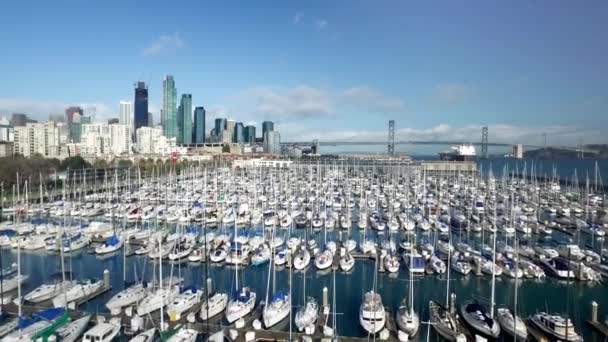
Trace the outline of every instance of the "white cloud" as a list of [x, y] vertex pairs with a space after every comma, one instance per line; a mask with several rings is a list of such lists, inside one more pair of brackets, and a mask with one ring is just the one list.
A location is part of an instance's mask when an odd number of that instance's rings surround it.
[[151, 56], [174, 52], [184, 46], [184, 42], [180, 36], [179, 32], [176, 32], [172, 34], [163, 34], [157, 39], [148, 46], [142, 49], [142, 55], [147, 56]]
[[369, 112], [378, 113], [394, 112], [404, 110], [404, 103], [400, 100], [389, 98], [383, 94], [376, 90], [366, 86], [355, 87], [344, 90], [341, 95], [341, 100], [350, 105], [354, 105]]
[[297, 118], [305, 118], [319, 116], [324, 116], [332, 114], [332, 108], [329, 93], [325, 90], [302, 85], [287, 89], [277, 89], [265, 87], [259, 87], [246, 90], [243, 94], [246, 100], [252, 102], [254, 114], [265, 117], [284, 119], [288, 117]]
[[47, 120], [50, 114], [58, 114], [65, 115], [65, 108], [72, 106], [79, 106], [83, 108], [85, 115], [92, 115], [95, 121], [102, 121], [112, 117], [117, 117], [118, 107], [118, 101], [115, 106], [106, 104], [101, 102], [79, 101], [66, 102], [48, 101], [32, 99], [18, 98], [0, 98], [0, 116], [10, 117], [11, 113], [25, 113], [31, 118], [42, 121]]
[[297, 12], [293, 17], [293, 24], [299, 24], [301, 21], [303, 17], [303, 14], [301, 12]]
[[[225, 99], [225, 103], [230, 103], [230, 111], [238, 114], [241, 120], [259, 121], [261, 119], [267, 119], [284, 122], [288, 119], [305, 119], [321, 117], [336, 117], [340, 114], [344, 114], [348, 112], [393, 113], [405, 110], [403, 101], [388, 97], [381, 92], [368, 86], [355, 87], [342, 90], [332, 90], [324, 88], [299, 85], [294, 87], [282, 88], [261, 86], [247, 89], [238, 95]], [[226, 112], [231, 113], [226, 109], [222, 115]]]
[[446, 84], [441, 84], [436, 86], [433, 92], [433, 99], [438, 102], [444, 104], [452, 105], [461, 103], [467, 100], [471, 94], [471, 89], [467, 85], [456, 83], [450, 83]]
[[315, 27], [319, 30], [323, 30], [328, 26], [328, 22], [324, 19], [317, 19], [313, 22]]

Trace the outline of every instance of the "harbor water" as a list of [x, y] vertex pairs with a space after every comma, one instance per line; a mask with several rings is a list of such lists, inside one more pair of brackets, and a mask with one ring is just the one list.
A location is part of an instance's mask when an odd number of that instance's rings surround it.
[[[585, 321], [590, 319], [591, 301], [598, 302], [602, 321], [608, 312], [608, 287], [603, 283], [567, 282], [548, 277], [542, 281], [519, 279], [518, 314], [525, 318], [538, 311], [547, 311], [568, 314], [586, 341], [604, 341], [603, 337], [592, 331]], [[110, 271], [112, 290], [82, 305], [79, 309], [91, 312], [108, 312], [104, 305], [113, 294], [124, 288], [122, 267], [126, 267], [126, 281], [131, 282], [143, 279], [151, 280], [158, 276], [158, 263], [147, 256], [123, 256], [122, 250], [102, 258], [85, 250], [66, 256], [65, 266], [75, 280], [88, 277], [101, 278], [104, 270]], [[366, 336], [358, 321], [359, 309], [364, 293], [372, 289], [375, 269], [375, 260], [366, 258], [358, 258], [351, 273], [335, 272], [337, 333], [344, 336]], [[276, 269], [276, 284], [270, 283], [271, 294], [273, 289], [292, 293], [293, 316], [297, 306], [302, 304], [304, 299], [303, 282], [306, 276], [306, 296], [314, 296], [321, 305], [323, 288], [327, 286], [331, 306], [334, 280], [332, 271], [320, 272], [311, 264], [305, 273], [293, 271], [291, 290], [289, 284], [290, 269], [280, 268]], [[163, 275], [183, 276], [185, 285], [204, 286], [206, 278], [211, 278], [217, 290], [230, 292], [234, 289], [235, 271], [234, 267], [221, 264], [205, 263], [191, 263], [187, 262], [179, 264], [163, 263]], [[21, 273], [31, 276], [21, 291], [25, 293], [60, 273], [60, 258], [57, 254], [21, 251]], [[445, 274], [414, 277], [414, 305], [423, 322], [428, 320], [428, 301], [435, 300], [445, 304], [447, 280]], [[451, 272], [450, 291], [456, 294], [458, 304], [474, 298], [490, 306], [491, 290], [491, 276], [476, 276], [472, 271], [467, 277]], [[393, 316], [401, 302], [409, 293], [409, 273], [403, 265], [397, 274], [378, 273], [377, 290], [381, 295], [384, 305]], [[249, 287], [257, 293], [258, 302], [265, 300], [268, 276], [268, 263], [261, 266], [248, 266], [239, 269], [239, 283]], [[506, 305], [513, 307], [515, 280], [503, 276], [496, 279], [496, 307]], [[327, 239], [336, 241], [351, 238], [358, 242], [362, 240], [364, 231], [354, 225], [350, 231], [327, 231]], [[469, 235], [453, 232], [452, 236], [453, 242], [464, 241], [477, 245], [483, 242], [491, 244], [490, 235]], [[390, 234], [366, 231], [367, 237], [374, 237], [379, 243], [390, 238], [397, 244], [403, 238], [414, 239], [404, 232]], [[604, 242], [582, 235], [580, 244], [599, 251]], [[17, 261], [17, 250], [3, 249], [1, 253], [4, 266]], [[322, 244], [325, 239], [323, 231], [312, 234], [309, 228], [305, 234]], [[431, 241], [436, 238], [433, 232], [419, 233], [416, 238]], [[426, 340], [427, 325], [422, 324], [416, 340]], [[305, 229], [292, 229], [290, 235], [304, 237]], [[262, 234], [262, 227], [245, 229], [251, 234]], [[513, 241], [499, 234], [496, 241], [510, 243]], [[277, 230], [277, 234], [289, 238], [289, 230]], [[225, 231], [228, 235], [233, 231], [229, 226], [212, 230]], [[570, 238], [555, 232], [553, 239], [557, 240]], [[290, 325], [286, 321], [279, 329], [288, 330]], [[435, 333], [431, 328], [431, 340], [437, 340]], [[521, 241], [532, 244], [539, 241]]]

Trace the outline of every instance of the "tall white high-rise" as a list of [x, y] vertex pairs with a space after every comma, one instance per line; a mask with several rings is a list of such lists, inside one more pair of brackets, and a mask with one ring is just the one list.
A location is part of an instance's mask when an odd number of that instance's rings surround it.
[[37, 154], [49, 158], [56, 158], [59, 154], [59, 135], [59, 129], [56, 124], [56, 123], [51, 121], [46, 123], [27, 123], [26, 126], [14, 127], [14, 152], [27, 157]]
[[162, 135], [162, 128], [146, 127], [141, 127], [136, 130], [136, 143], [135, 148], [138, 153], [147, 154], [151, 154], [156, 152], [156, 148], [158, 141]]
[[131, 125], [99, 123], [82, 125], [82, 151], [85, 155], [100, 157], [111, 155], [117, 156], [131, 153], [132, 141], [132, 136]]
[[119, 123], [123, 125], [127, 125], [132, 126], [133, 116], [132, 107], [132, 103], [128, 101], [120, 101]]

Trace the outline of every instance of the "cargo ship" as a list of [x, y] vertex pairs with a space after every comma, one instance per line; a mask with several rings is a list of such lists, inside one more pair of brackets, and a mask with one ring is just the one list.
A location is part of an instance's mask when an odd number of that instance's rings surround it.
[[471, 144], [461, 144], [457, 146], [452, 146], [449, 151], [440, 152], [439, 156], [441, 160], [450, 161], [468, 161], [475, 160], [476, 156], [476, 152], [475, 147]]

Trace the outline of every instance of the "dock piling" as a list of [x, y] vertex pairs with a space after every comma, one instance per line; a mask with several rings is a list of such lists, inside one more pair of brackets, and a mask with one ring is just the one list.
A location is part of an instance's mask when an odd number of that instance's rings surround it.
[[207, 288], [207, 292], [208, 294], [213, 293], [212, 288], [212, 280], [211, 278], [207, 278], [206, 282]]
[[592, 301], [591, 306], [591, 321], [593, 322], [597, 322], [598, 308], [598, 304], [596, 301]]
[[104, 288], [110, 288], [110, 283], [109, 270], [107, 269], [105, 269], [103, 273], [103, 278]]

